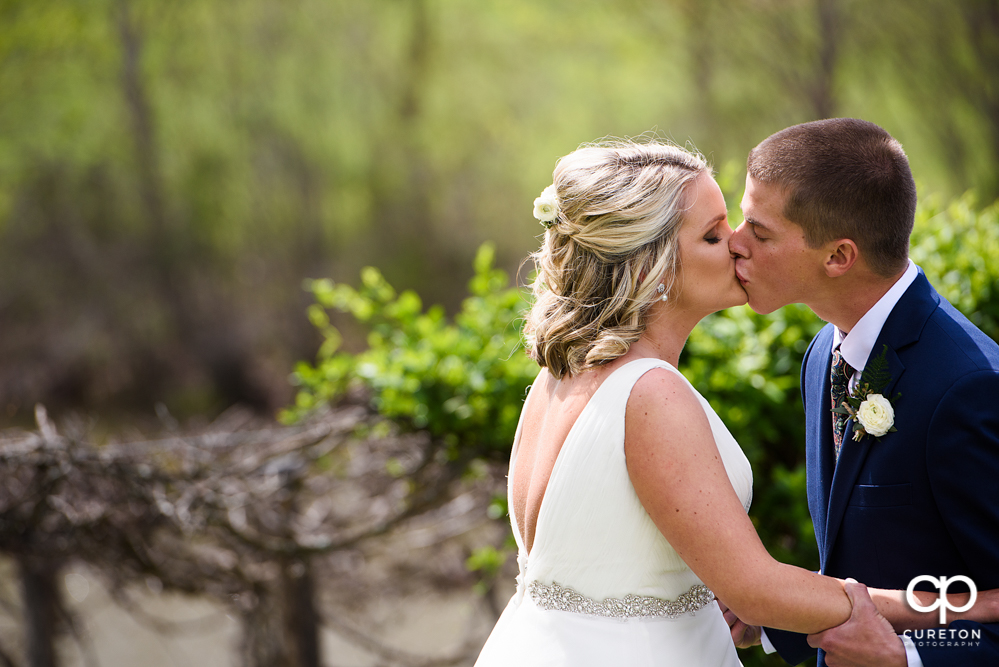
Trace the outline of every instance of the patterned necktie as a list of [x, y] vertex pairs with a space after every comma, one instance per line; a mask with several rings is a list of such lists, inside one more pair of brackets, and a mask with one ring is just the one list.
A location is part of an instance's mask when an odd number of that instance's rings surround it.
[[[842, 355], [838, 345], [833, 351], [830, 372], [831, 399], [832, 409], [837, 408], [843, 403], [847, 393], [849, 380], [854, 371]], [[848, 415], [832, 412], [832, 422], [835, 458], [838, 463]]]

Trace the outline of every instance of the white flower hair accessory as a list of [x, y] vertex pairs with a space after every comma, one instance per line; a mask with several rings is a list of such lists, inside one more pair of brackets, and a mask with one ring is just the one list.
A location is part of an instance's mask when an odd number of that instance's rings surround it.
[[556, 192], [554, 185], [550, 185], [544, 189], [539, 197], [535, 199], [533, 215], [546, 229], [550, 229], [554, 222], [557, 218], [559, 210]]

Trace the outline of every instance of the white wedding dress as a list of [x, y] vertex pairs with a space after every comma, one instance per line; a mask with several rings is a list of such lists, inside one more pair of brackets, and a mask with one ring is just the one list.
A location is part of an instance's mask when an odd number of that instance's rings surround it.
[[[658, 359], [637, 359], [613, 371], [598, 388], [573, 425], [559, 453], [540, 508], [532, 550], [528, 556], [515, 517], [511, 514], [520, 570], [516, 591], [477, 658], [476, 667], [571, 666], [575, 667], [620, 666], [734, 667], [741, 665], [723, 617], [710, 592], [663, 537], [637, 497], [627, 471], [624, 448], [625, 409], [635, 381], [652, 368], [677, 369]], [[752, 471], [744, 453], [705, 399], [692, 388], [704, 409], [732, 485], [748, 511], [752, 493]], [[510, 472], [513, 476], [523, 418], [522, 414], [511, 456]]]

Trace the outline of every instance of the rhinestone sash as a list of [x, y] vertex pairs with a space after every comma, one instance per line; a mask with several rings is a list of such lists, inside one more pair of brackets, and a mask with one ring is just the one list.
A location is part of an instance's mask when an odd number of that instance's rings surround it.
[[629, 594], [621, 598], [607, 598], [598, 602], [556, 582], [545, 584], [538, 581], [531, 581], [528, 587], [532, 599], [538, 607], [547, 610], [566, 611], [590, 615], [613, 618], [660, 618], [675, 619], [683, 615], [697, 611], [714, 601], [715, 596], [704, 584], [698, 584], [693, 586], [674, 600], [670, 600], [649, 596]]

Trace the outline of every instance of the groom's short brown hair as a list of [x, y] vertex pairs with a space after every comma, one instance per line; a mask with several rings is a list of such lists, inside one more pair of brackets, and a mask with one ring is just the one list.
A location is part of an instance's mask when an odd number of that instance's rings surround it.
[[771, 135], [752, 150], [747, 161], [748, 173], [754, 180], [779, 186], [787, 195], [783, 216], [803, 228], [806, 241], [812, 248], [838, 238], [848, 238], [856, 243], [869, 267], [875, 272], [886, 277], [894, 275], [905, 268], [916, 205], [916, 190], [907, 158], [899, 142], [878, 125], [857, 119], [837, 118], [795, 125]]

